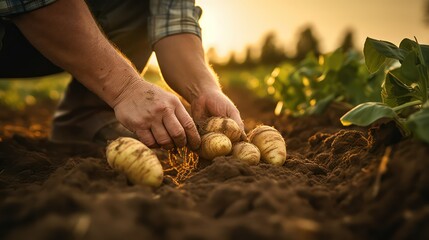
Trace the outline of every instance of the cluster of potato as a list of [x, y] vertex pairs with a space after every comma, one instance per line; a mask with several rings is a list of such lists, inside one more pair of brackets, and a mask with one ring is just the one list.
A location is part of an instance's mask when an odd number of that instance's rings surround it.
[[284, 162], [286, 158], [286, 147], [284, 139], [281, 135], [275, 128], [265, 125], [261, 125], [252, 130], [247, 136], [238, 125], [236, 122], [229, 118], [219, 117], [212, 117], [206, 121], [206, 123], [201, 126], [202, 140], [200, 152], [200, 157], [207, 159], [212, 159], [218, 156], [231, 155], [240, 160], [252, 165], [259, 163], [260, 159], [268, 163], [281, 166]]
[[[279, 166], [283, 165], [286, 159], [286, 145], [284, 140], [280, 133], [274, 128], [266, 125], [261, 125], [252, 130], [247, 136], [237, 123], [230, 118], [220, 117], [212, 117], [205, 122], [200, 128], [201, 140], [201, 146], [198, 152], [201, 158], [210, 160], [216, 157], [230, 155], [248, 164], [253, 165], [258, 164], [261, 160], [271, 164]], [[156, 187], [161, 185], [163, 178], [163, 171], [162, 166], [155, 153], [141, 142], [135, 139], [126, 137], [121, 137], [112, 142], [107, 146], [106, 155], [108, 163], [112, 168], [124, 173], [130, 181], [136, 184], [147, 185]]]

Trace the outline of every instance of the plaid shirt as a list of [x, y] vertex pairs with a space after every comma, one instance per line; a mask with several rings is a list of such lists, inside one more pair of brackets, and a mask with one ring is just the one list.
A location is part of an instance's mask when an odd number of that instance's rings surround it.
[[151, 16], [149, 22], [149, 35], [152, 44], [164, 37], [174, 34], [183, 33], [192, 33], [201, 37], [201, 29], [198, 23], [198, 21], [202, 13], [202, 8], [195, 6], [195, 0], [150, 0], [150, 10]]
[[[171, 35], [181, 33], [193, 33], [200, 37], [201, 37], [201, 29], [198, 22], [202, 12], [201, 8], [196, 6], [194, 0], [150, 0], [150, 5], [149, 32], [150, 42], [153, 44], [162, 38]], [[22, 13], [34, 10], [54, 2], [56, 0], [0, 0], [0, 17], [5, 17], [9, 15]], [[0, 21], [0, 42], [2, 35], [2, 27]]]
[[6, 16], [8, 15], [21, 13], [31, 11], [36, 9], [47, 5], [55, 1], [56, 0], [4, 0], [0, 0], [0, 16]]

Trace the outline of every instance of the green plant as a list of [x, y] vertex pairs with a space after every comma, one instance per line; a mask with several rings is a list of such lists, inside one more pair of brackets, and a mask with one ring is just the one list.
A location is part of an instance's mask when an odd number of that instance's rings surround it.
[[275, 113], [285, 112], [294, 115], [313, 114], [322, 113], [329, 104], [333, 101], [342, 102], [354, 106], [370, 99], [374, 101], [381, 100], [379, 95], [381, 82], [384, 76], [382, 72], [371, 73], [366, 69], [361, 54], [354, 51], [344, 51], [340, 48], [335, 51], [317, 58], [311, 53], [295, 67], [288, 64], [283, 65], [275, 69], [266, 81], [268, 90], [279, 103]]
[[223, 69], [216, 69], [216, 73], [220, 76], [219, 80], [221, 84], [224, 88], [234, 89], [238, 89], [251, 90], [255, 96], [262, 98], [267, 97], [266, 84], [265, 86], [263, 80], [272, 70], [272, 66], [261, 66], [263, 65], [249, 68]]
[[66, 87], [70, 80], [70, 75], [66, 73], [57, 74], [41, 77], [33, 78], [11, 79], [0, 79], [0, 106], [16, 110], [24, 110], [26, 106], [32, 105], [38, 102], [49, 101], [58, 101], [61, 97]]
[[366, 65], [370, 72], [375, 72], [383, 70], [387, 59], [397, 60], [400, 66], [388, 70], [385, 78], [382, 84], [382, 88], [381, 92], [382, 102], [369, 102], [363, 103], [357, 106], [344, 115], [341, 119], [342, 124], [346, 126], [353, 124], [360, 126], [367, 126], [382, 118], [394, 120], [402, 131], [405, 136], [412, 135], [428, 143], [429, 143], [429, 104], [428, 100], [429, 82], [428, 74], [429, 52], [429, 46], [419, 44], [417, 40], [403, 39], [398, 47], [390, 42], [367, 38], [364, 47], [364, 53]]
[[[53, 102], [57, 102], [62, 96], [71, 78], [70, 74], [64, 72], [56, 74], [41, 77], [27, 78], [4, 78], [0, 79], [0, 107], [5, 107], [16, 110], [22, 111], [28, 106], [33, 105], [37, 103], [50, 101]], [[167, 85], [156, 68], [150, 67], [148, 71], [146, 71], [144, 76], [145, 80], [152, 82], [166, 89], [169, 89]], [[0, 30], [0, 36], [1, 34], [1, 28]]]

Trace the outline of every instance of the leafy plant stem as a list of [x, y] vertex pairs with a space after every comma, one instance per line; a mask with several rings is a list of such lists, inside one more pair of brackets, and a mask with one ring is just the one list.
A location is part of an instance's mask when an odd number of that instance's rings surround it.
[[416, 100], [414, 101], [408, 102], [401, 105], [397, 106], [392, 109], [396, 112], [397, 112], [403, 109], [411, 106], [420, 105], [422, 104], [422, 101], [420, 100]]
[[418, 50], [418, 57], [420, 61], [424, 68], [424, 71], [423, 76], [425, 76], [422, 82], [422, 89], [426, 90], [427, 91], [423, 91], [423, 95], [424, 101], [427, 101], [428, 97], [427, 99], [428, 92], [427, 94], [428, 89], [428, 85], [427, 70], [428, 72], [425, 59], [423, 55], [422, 49], [416, 37], [414, 37], [415, 40], [417, 44]]
[[420, 45], [416, 37], [414, 37], [415, 40], [417, 44], [418, 50], [418, 57], [422, 65], [426, 66], [425, 64], [425, 60], [423, 55], [422, 52]]

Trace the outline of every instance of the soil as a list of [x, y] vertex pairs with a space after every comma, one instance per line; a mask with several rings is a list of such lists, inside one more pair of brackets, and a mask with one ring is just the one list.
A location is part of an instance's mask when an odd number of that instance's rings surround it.
[[263, 163], [252, 167], [230, 157], [220, 157], [208, 162], [201, 159], [196, 168], [188, 178], [177, 185], [167, 177], [161, 187], [157, 189], [133, 185], [121, 174], [114, 171], [107, 165], [103, 148], [96, 145], [76, 145], [51, 143], [47, 139], [55, 103], [45, 103], [30, 107], [24, 113], [3, 109], [0, 113], [0, 239], [429, 239], [429, 146], [411, 139], [401, 139], [392, 123], [384, 123], [372, 128], [343, 128], [338, 119], [347, 110], [336, 104], [331, 105], [323, 115], [298, 118], [287, 116], [277, 117], [273, 115], [273, 103], [264, 100], [250, 99], [251, 94], [240, 91], [227, 91], [229, 95], [241, 110], [248, 130], [261, 123], [272, 125], [280, 131], [286, 140], [288, 153], [286, 162], [281, 168]]

